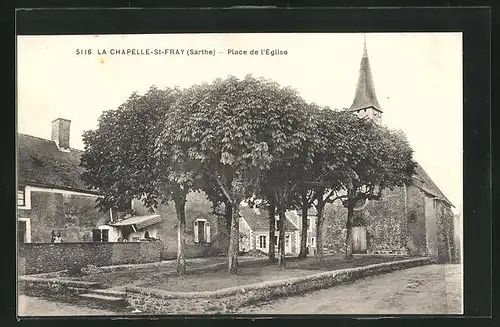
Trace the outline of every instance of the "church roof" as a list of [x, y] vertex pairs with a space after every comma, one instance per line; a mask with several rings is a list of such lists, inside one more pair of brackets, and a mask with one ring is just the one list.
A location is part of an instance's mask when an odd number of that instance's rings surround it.
[[375, 90], [369, 59], [367, 53], [366, 43], [365, 41], [363, 56], [360, 64], [359, 75], [354, 100], [348, 111], [355, 111], [368, 108], [373, 108], [381, 112], [382, 112], [381, 107], [378, 102], [376, 95]]
[[454, 207], [454, 206], [448, 199], [444, 194], [433, 181], [430, 177], [421, 166], [417, 163], [415, 170], [415, 174], [413, 177], [413, 184], [427, 193], [431, 195], [448, 204], [449, 206]]

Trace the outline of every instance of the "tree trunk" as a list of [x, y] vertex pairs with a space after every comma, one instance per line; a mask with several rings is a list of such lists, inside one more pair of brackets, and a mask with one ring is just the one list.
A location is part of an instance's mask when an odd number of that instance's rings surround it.
[[237, 274], [238, 270], [238, 263], [239, 241], [239, 203], [233, 204], [232, 211], [231, 226], [229, 239], [228, 262], [228, 267], [229, 273], [233, 274]]
[[354, 212], [354, 205], [350, 199], [348, 199], [347, 210], [346, 234], [346, 243], [345, 258], [350, 260], [353, 256], [353, 249], [352, 228], [352, 223]]
[[185, 207], [185, 196], [183, 197], [181, 196], [180, 198], [175, 200], [174, 202], [176, 210], [178, 223], [177, 234], [177, 274], [180, 276], [186, 274], [186, 260], [185, 256], [186, 238], [186, 230]]
[[225, 231], [228, 238], [230, 237], [231, 226], [233, 209], [230, 203], [225, 203], [225, 225]]
[[304, 191], [301, 197], [302, 201], [302, 211], [301, 215], [302, 223], [301, 236], [300, 247], [300, 251], [298, 257], [300, 258], [304, 258], [308, 256], [307, 249], [308, 225], [308, 215], [309, 203], [307, 197], [307, 191]]
[[278, 224], [279, 228], [278, 252], [278, 259], [279, 267], [281, 268], [285, 268], [286, 264], [285, 255], [285, 221], [286, 217], [285, 214], [285, 210], [283, 201], [280, 201], [279, 205], [278, 203], [279, 209], [279, 220]]
[[268, 257], [271, 262], [273, 262], [276, 260], [275, 249], [275, 234], [276, 222], [275, 218], [276, 214], [276, 203], [274, 197], [270, 197], [269, 202], [269, 206], [268, 210], [269, 216], [269, 246]]
[[325, 204], [320, 202], [319, 202], [317, 206], [316, 205], [317, 213], [316, 234], [316, 260], [323, 264], [324, 260], [323, 243], [323, 228], [324, 214], [324, 210]]

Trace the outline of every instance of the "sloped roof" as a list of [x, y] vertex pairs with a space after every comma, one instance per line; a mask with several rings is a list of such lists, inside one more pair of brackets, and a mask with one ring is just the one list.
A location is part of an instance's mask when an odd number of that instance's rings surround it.
[[[241, 207], [239, 211], [240, 211], [240, 215], [248, 224], [253, 231], [260, 231], [265, 230], [265, 231], [269, 230], [269, 216], [267, 210], [259, 210], [259, 214], [253, 209], [249, 207]], [[287, 216], [285, 223], [285, 231], [294, 231], [299, 229], [292, 223]]]
[[154, 224], [161, 222], [161, 216], [159, 215], [148, 215], [144, 216], [136, 216], [122, 220], [117, 222], [109, 223], [110, 226], [120, 227], [121, 226], [128, 226], [135, 225], [137, 229], [141, 229]]
[[378, 111], [382, 112], [381, 107], [378, 102], [375, 90], [369, 59], [367, 53], [366, 44], [365, 42], [364, 49], [362, 59], [360, 64], [358, 80], [355, 95], [354, 100], [348, 111], [356, 111], [358, 110], [372, 107]]
[[89, 190], [84, 184], [80, 177], [84, 170], [80, 165], [80, 159], [83, 151], [71, 148], [69, 152], [60, 151], [53, 141], [24, 134], [18, 134], [18, 176], [19, 184], [24, 185], [29, 185], [81, 191], [86, 193], [97, 194], [97, 192]]
[[453, 207], [455, 206], [448, 200], [444, 194], [433, 181], [430, 177], [425, 171], [420, 164], [417, 163], [415, 170], [415, 174], [413, 177], [413, 181], [414, 185], [421, 189], [425, 192], [434, 196]]

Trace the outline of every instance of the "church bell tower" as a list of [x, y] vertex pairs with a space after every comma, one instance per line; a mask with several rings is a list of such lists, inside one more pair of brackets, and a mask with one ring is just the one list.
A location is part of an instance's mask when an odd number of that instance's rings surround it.
[[381, 125], [382, 121], [382, 110], [377, 99], [367, 51], [366, 42], [366, 37], [364, 40], [364, 48], [359, 71], [359, 75], [355, 95], [354, 100], [348, 111], [354, 113], [360, 117], [368, 117]]

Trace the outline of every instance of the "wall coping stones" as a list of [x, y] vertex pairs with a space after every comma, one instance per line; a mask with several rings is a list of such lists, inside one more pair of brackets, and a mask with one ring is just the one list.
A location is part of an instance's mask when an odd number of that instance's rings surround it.
[[[317, 280], [326, 279], [332, 277], [348, 276], [366, 272], [374, 274], [387, 268], [394, 268], [390, 270], [403, 269], [399, 266], [409, 264], [426, 264], [431, 263], [431, 259], [423, 257], [408, 259], [359, 267], [337, 270], [323, 272], [306, 276], [292, 278], [285, 280], [277, 280], [226, 288], [214, 291], [194, 292], [173, 292], [165, 290], [139, 287], [125, 287], [126, 293], [142, 294], [140, 295], [151, 296], [163, 299], [185, 299], [208, 298], [220, 298], [248, 292], [255, 290], [270, 289], [299, 284], [313, 280]], [[359, 278], [364, 277], [360, 274]]]
[[41, 278], [30, 276], [19, 276], [17, 281], [25, 282], [29, 282], [41, 284], [57, 284], [62, 285], [68, 287], [83, 288], [87, 289], [94, 288], [102, 288], [101, 284], [97, 282], [90, 282], [86, 281], [70, 280], [55, 278]]

